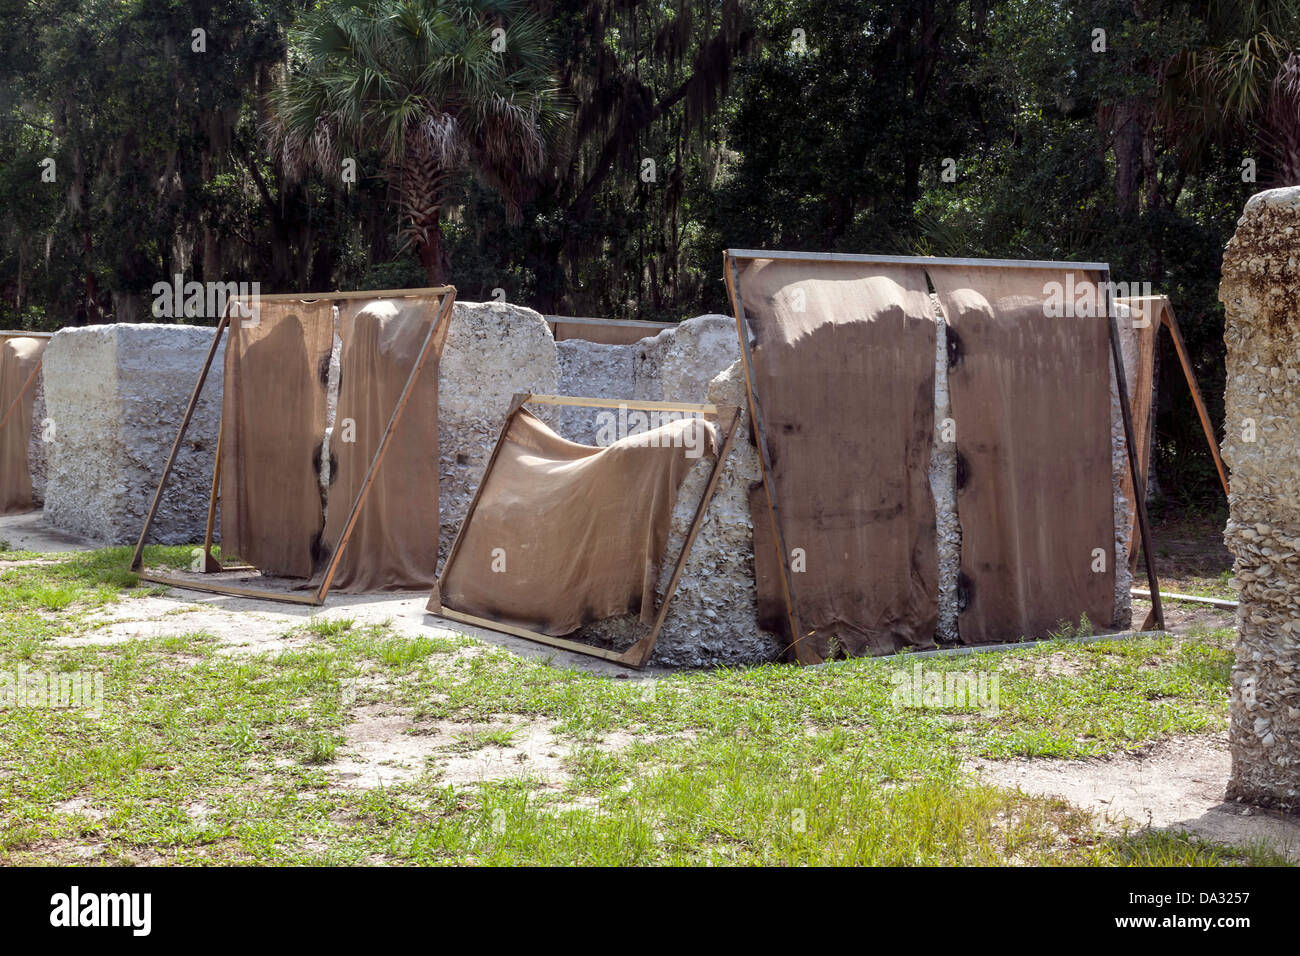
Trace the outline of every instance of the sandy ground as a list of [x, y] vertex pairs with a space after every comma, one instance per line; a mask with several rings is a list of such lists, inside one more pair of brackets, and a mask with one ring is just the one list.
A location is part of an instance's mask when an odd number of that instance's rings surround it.
[[1171, 738], [1141, 752], [1082, 761], [1052, 760], [974, 761], [969, 766], [982, 781], [1032, 794], [1061, 797], [1074, 805], [1094, 812], [1098, 819], [1118, 830], [1127, 824], [1192, 833], [1207, 840], [1239, 846], [1262, 843], [1300, 864], [1300, 817], [1282, 815], [1223, 801], [1230, 768], [1226, 735]]
[[[176, 588], [167, 594], [130, 597], [84, 617], [91, 630], [54, 639], [59, 647], [109, 644], [203, 631], [217, 640], [217, 653], [230, 655], [272, 653], [309, 647], [315, 638], [300, 628], [309, 617], [353, 619], [355, 628], [383, 622], [396, 635], [451, 636], [459, 633], [505, 647], [522, 656], [550, 659], [555, 666], [581, 668], [615, 678], [654, 680], [654, 673], [632, 671], [599, 659], [545, 649], [524, 640], [458, 624], [453, 628], [424, 610], [428, 594], [407, 592], [388, 595], [330, 595], [324, 608], [232, 597]], [[525, 776], [558, 791], [570, 776], [569, 761], [583, 746], [601, 750], [620, 749], [633, 739], [630, 735], [612, 732], [599, 741], [580, 744], [553, 736], [554, 722], [504, 715], [479, 724], [419, 718], [393, 704], [379, 703], [354, 705], [337, 757], [329, 765], [329, 774], [338, 787], [365, 789], [411, 781], [428, 772], [439, 784], [463, 785]]]
[[60, 637], [55, 642], [67, 646], [88, 643], [105, 643], [205, 631], [218, 638], [221, 654], [258, 653], [303, 646], [311, 641], [310, 635], [285, 635], [285, 631], [300, 627], [311, 618], [352, 619], [357, 627], [386, 622], [394, 634], [406, 636], [446, 636], [460, 634], [508, 649], [521, 657], [548, 660], [555, 666], [576, 669], [626, 679], [647, 679], [661, 673], [650, 669], [636, 671], [604, 660], [545, 647], [523, 639], [459, 623], [454, 625], [426, 612], [427, 592], [396, 592], [389, 594], [330, 594], [322, 607], [214, 594], [177, 587], [166, 594], [128, 598], [84, 619], [98, 628], [79, 637]]
[[370, 704], [353, 708], [353, 720], [345, 729], [345, 744], [328, 769], [339, 787], [366, 789], [410, 781], [428, 772], [439, 785], [462, 786], [511, 778], [529, 778], [547, 789], [558, 790], [571, 776], [569, 760], [584, 749], [610, 752], [624, 748], [637, 737], [623, 732], [610, 732], [598, 741], [580, 743], [554, 735], [555, 720], [528, 720], [508, 714], [480, 723], [419, 719], [389, 704]]
[[[1162, 604], [1166, 630], [1179, 634], [1185, 634], [1200, 628], [1211, 630], [1222, 628], [1235, 628], [1236, 611], [1195, 602], [1165, 599]], [[1132, 601], [1134, 628], [1141, 626], [1151, 608], [1150, 600], [1134, 597]]]
[[83, 537], [65, 532], [46, 523], [42, 511], [11, 515], [0, 515], [0, 540], [8, 544], [11, 549], [19, 551], [30, 551], [46, 553], [64, 553], [91, 549], [104, 546]]

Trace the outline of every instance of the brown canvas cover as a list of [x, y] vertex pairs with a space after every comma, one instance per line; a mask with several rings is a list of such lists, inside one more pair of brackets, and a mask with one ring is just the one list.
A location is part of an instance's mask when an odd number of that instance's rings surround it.
[[[792, 569], [791, 586], [802, 637], [799, 660], [892, 653], [905, 648], [932, 648], [937, 618], [938, 573], [934, 504], [928, 478], [934, 422], [935, 319], [922, 267], [836, 261], [758, 259], [740, 262], [738, 290], [754, 337], [753, 382], [771, 458], [771, 480], [786, 548], [801, 551], [806, 570]], [[756, 560], [761, 608], [773, 608], [779, 556]], [[758, 495], [764, 509], [754, 512], [755, 543], [775, 547], [764, 495]]]
[[654, 619], [656, 586], [680, 484], [699, 456], [690, 455], [692, 447], [709, 456], [716, 454], [714, 427], [700, 419], [686, 418], [625, 437], [603, 448], [573, 443], [562, 438], [522, 407], [510, 416], [446, 568], [427, 605], [435, 615], [441, 607], [554, 636], [566, 635], [589, 622], [635, 612], [647, 625]]
[[48, 340], [41, 338], [13, 337], [0, 340], [0, 418], [9, 415], [0, 434], [0, 514], [11, 514], [29, 511], [33, 508], [30, 466], [28, 454], [36, 389], [29, 381], [40, 361]]
[[[387, 447], [332, 581], [332, 589], [353, 592], [430, 588], [435, 581], [439, 539], [438, 458], [438, 364], [450, 323], [444, 319], [435, 330], [425, 360]], [[367, 471], [442, 303], [440, 296], [401, 299], [355, 300], [342, 307], [339, 397], [330, 447], [331, 463], [322, 566], [336, 548]]]
[[[958, 454], [958, 515], [962, 531], [959, 630], [963, 644], [983, 644], [1041, 637], [1085, 613], [1094, 625], [1110, 627], [1114, 614], [1114, 551], [1115, 523], [1112, 475], [1108, 322], [1101, 298], [1097, 315], [1048, 316], [1049, 282], [1077, 291], [1102, 279], [1095, 273], [1000, 267], [935, 268], [929, 271], [949, 326], [949, 388]], [[1103, 552], [1105, 571], [1094, 571], [1094, 548]]]
[[319, 554], [324, 514], [318, 471], [325, 426], [329, 361], [334, 335], [333, 303], [323, 300], [315, 302], [261, 302], [252, 318], [233, 307], [227, 337], [224, 372], [221, 477], [221, 542], [224, 555], [237, 555], [269, 576], [311, 578]]

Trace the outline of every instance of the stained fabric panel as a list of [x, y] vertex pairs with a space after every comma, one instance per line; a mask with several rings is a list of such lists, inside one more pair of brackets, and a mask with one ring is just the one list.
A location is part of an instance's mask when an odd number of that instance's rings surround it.
[[[844, 262], [761, 259], [741, 262], [739, 291], [754, 337], [753, 382], [771, 458], [771, 478], [786, 548], [800, 552], [790, 581], [802, 635], [800, 659], [881, 654], [934, 646], [938, 596], [935, 510], [928, 478], [934, 419], [935, 321], [921, 267]], [[756, 561], [764, 591], [777, 581], [774, 561]], [[757, 494], [764, 510], [753, 512], [754, 525], [769, 521], [764, 494]], [[772, 594], [760, 592], [760, 607], [773, 608]], [[769, 535], [756, 532], [756, 546]]]
[[481, 490], [439, 586], [434, 591], [427, 608], [437, 614], [440, 604], [453, 610], [555, 636], [568, 634], [589, 622], [635, 612], [650, 624], [655, 614], [655, 590], [668, 539], [673, 509], [681, 482], [699, 457], [716, 455], [713, 426], [690, 417], [624, 438], [602, 448], [572, 443], [560, 437], [525, 409], [513, 415], [483, 478]]
[[[1112, 476], [1108, 319], [1096, 314], [1050, 315], [1045, 305], [1058, 282], [1064, 305], [1078, 312], [1104, 312], [1104, 300], [1088, 299], [1087, 286], [1101, 281], [1099, 274], [1038, 269], [971, 267], [932, 269], [930, 274], [949, 325], [949, 390], [959, 458], [957, 504], [962, 533], [959, 630], [963, 644], [983, 644], [1042, 637], [1085, 613], [1093, 624], [1110, 627], [1114, 613], [1114, 498]], [[1105, 569], [1099, 571], [1095, 550], [1100, 549]]]
[[32, 419], [36, 388], [31, 376], [38, 365], [48, 340], [42, 338], [14, 337], [0, 340], [0, 418], [9, 415], [0, 434], [0, 514], [11, 514], [29, 511], [33, 508], [29, 455], [28, 451], [31, 438]]
[[[386, 449], [332, 582], [332, 589], [353, 592], [429, 588], [436, 577], [439, 528], [438, 473], [438, 363], [450, 324], [448, 316], [436, 328], [425, 361]], [[339, 397], [331, 445], [331, 479], [324, 541], [329, 550], [337, 547], [353, 503], [439, 309], [440, 297], [350, 303], [342, 307]]]
[[231, 317], [225, 356], [222, 432], [221, 490], [222, 504], [221, 539], [223, 554], [237, 555], [268, 575], [304, 578], [312, 577], [325, 520], [318, 468], [325, 427], [329, 362], [334, 334], [333, 303], [326, 301], [313, 302], [263, 302], [253, 318]]

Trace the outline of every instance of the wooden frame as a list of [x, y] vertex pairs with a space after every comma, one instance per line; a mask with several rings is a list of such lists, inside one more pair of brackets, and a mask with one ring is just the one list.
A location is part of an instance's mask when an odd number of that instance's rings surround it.
[[[805, 645], [795, 605], [789, 554], [782, 531], [778, 507], [770, 476], [772, 465], [764, 428], [764, 419], [753, 381], [753, 359], [748, 322], [741, 293], [739, 262], [763, 259], [918, 266], [924, 269], [980, 267], [1070, 269], [1101, 273], [1106, 295], [1106, 313], [1112, 360], [1118, 389], [1141, 542], [1151, 542], [1145, 503], [1145, 487], [1139, 487], [1137, 454], [1110, 282], [1110, 269], [1108, 263], [1086, 263], [1054, 261], [870, 255], [729, 249], [723, 252], [724, 280], [736, 320], [741, 349], [747, 396], [755, 434], [774, 543], [779, 552], [777, 565], [796, 661], [802, 664], [820, 663], [820, 657]], [[1144, 552], [1153, 605], [1148, 621], [1163, 629], [1164, 621], [1151, 547], [1145, 547]]]
[[[1159, 347], [1159, 331], [1162, 327], [1168, 330], [1202, 427], [1225, 497], [1230, 497], [1230, 485], [1226, 467], [1221, 456], [1217, 439], [1199, 388], [1174, 311], [1168, 297], [1163, 295], [1129, 297], [1118, 300], [1132, 311], [1142, 313], [1153, 326], [1150, 346], [1153, 351]], [[1165, 598], [1211, 604], [1226, 608], [1235, 608], [1237, 603], [1184, 595], [1157, 592], [1153, 585], [1150, 591], [1132, 589], [1133, 596], [1153, 601], [1153, 609], [1144, 627], [1152, 622], [1155, 612], [1155, 605]], [[1154, 422], [1150, 422], [1147, 462], [1140, 463], [1144, 493], [1150, 470], [1150, 457], [1154, 449]], [[1135, 565], [1137, 553], [1136, 547], [1130, 557], [1130, 562]]]
[[441, 596], [443, 582], [454, 561], [515, 415], [527, 404], [601, 408], [626, 408], [635, 410], [692, 412], [716, 418], [723, 435], [713, 466], [678, 556], [654, 621], [648, 633], [625, 651], [617, 652], [463, 613], [440, 604], [436, 616], [523, 638], [560, 649], [603, 659], [638, 669], [644, 667], [654, 648], [685, 566], [731, 449], [739, 420], [739, 410], [736, 406], [572, 397], [543, 394], [518, 393], [514, 395], [498, 437], [438, 579], [437, 590]]
[[[441, 324], [449, 318], [457, 293], [453, 286], [417, 289], [264, 295], [231, 298], [230, 303], [250, 298], [257, 302], [302, 302], [328, 300], [338, 303], [346, 300], [437, 296], [439, 301], [429, 328], [368, 468], [320, 584], [312, 594], [297, 594], [215, 583], [201, 582], [143, 572], [143, 553], [147, 536], [160, 505], [163, 492], [230, 318], [229, 304], [218, 325], [165, 465], [129, 567], [144, 581], [221, 594], [301, 604], [323, 605], [342, 555], [347, 545], [380, 463], [412, 389], [427, 360], [431, 344]], [[210, 555], [217, 502], [220, 489], [220, 432], [210, 496], [204, 545], [204, 572], [251, 570], [251, 565], [224, 568]]]
[[[1119, 300], [1121, 304], [1129, 305], [1131, 309], [1149, 316], [1149, 320], [1156, 326], [1151, 343], [1154, 350], [1158, 345], [1158, 334], [1160, 327], [1168, 330], [1177, 355], [1213, 459], [1225, 496], [1230, 495], [1230, 485], [1226, 467], [1221, 457], [1219, 445], [1196, 379], [1177, 320], [1168, 297], [1164, 295], [1126, 297]], [[1149, 463], [1144, 463], [1144, 479], [1149, 469]]]
[[667, 329], [675, 327], [675, 323], [654, 322], [635, 320], [552, 315], [543, 316], [556, 341], [576, 339], [606, 344], [631, 344], [647, 337], [652, 337]]

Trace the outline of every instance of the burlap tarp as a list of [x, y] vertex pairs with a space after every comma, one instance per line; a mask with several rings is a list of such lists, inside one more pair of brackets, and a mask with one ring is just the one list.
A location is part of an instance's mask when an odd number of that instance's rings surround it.
[[687, 453], [690, 447], [715, 455], [714, 428], [700, 419], [686, 418], [599, 448], [565, 441], [524, 408], [512, 416], [483, 479], [480, 494], [427, 609], [436, 614], [441, 604], [453, 610], [555, 636], [569, 634], [587, 622], [635, 612], [648, 624], [655, 613], [655, 590], [679, 486], [696, 460]]
[[242, 317], [236, 307], [230, 321], [225, 357], [222, 432], [221, 487], [221, 545], [225, 555], [237, 555], [267, 575], [310, 578], [316, 565], [324, 523], [324, 511], [318, 471], [325, 426], [329, 361], [334, 335], [333, 303], [263, 302], [256, 318]]
[[0, 515], [25, 512], [33, 509], [32, 490], [28, 450], [31, 437], [33, 408], [35, 399], [35, 385], [28, 383], [41, 358], [48, 340], [42, 338], [14, 337], [0, 340], [0, 418], [9, 415], [0, 434]]
[[[803, 636], [799, 659], [891, 653], [907, 647], [932, 648], [937, 618], [937, 552], [934, 503], [928, 480], [934, 416], [935, 324], [922, 267], [824, 261], [754, 260], [742, 264], [738, 291], [755, 337], [753, 377], [771, 458], [771, 479], [786, 547], [795, 553], [791, 587]], [[761, 606], [773, 618], [776, 555], [756, 559]], [[755, 544], [773, 548], [765, 495], [759, 494], [763, 509], [754, 511]]]
[[[429, 588], [435, 581], [439, 538], [438, 467], [438, 364], [450, 323], [444, 320], [435, 330], [422, 371], [417, 378], [378, 469], [332, 581], [332, 589], [353, 592]], [[442, 301], [436, 297], [351, 303], [341, 308], [341, 370], [336, 419], [331, 442], [331, 472], [322, 564], [338, 544], [351, 508]]]
[[[1114, 551], [1115, 525], [1110, 424], [1108, 319], [1094, 315], [1054, 317], [1046, 314], [1047, 283], [1058, 282], [1070, 289], [1065, 271], [986, 267], [931, 269], [931, 276], [949, 325], [950, 396], [958, 453], [958, 511], [962, 532], [959, 631], [963, 643], [980, 644], [1041, 637], [1085, 613], [1094, 625], [1111, 626], [1114, 613]], [[1096, 274], [1076, 272], [1073, 287], [1100, 280]], [[1094, 549], [1100, 549], [1105, 570], [1096, 571]]]

